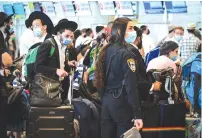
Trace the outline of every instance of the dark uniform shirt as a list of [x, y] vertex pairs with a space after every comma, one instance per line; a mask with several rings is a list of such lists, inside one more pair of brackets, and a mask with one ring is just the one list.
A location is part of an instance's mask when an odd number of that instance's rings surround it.
[[[134, 116], [135, 119], [140, 118], [141, 118], [141, 110], [140, 105], [138, 92], [137, 87], [137, 78], [136, 61], [133, 53], [126, 48], [128, 47], [120, 46], [115, 45], [117, 46], [111, 46], [108, 48], [106, 53], [104, 67], [106, 74], [107, 77], [105, 83], [105, 89], [107, 89], [105, 92], [110, 89], [115, 89], [120, 87], [124, 84], [126, 98], [128, 101], [133, 110]], [[111, 60], [111, 64], [110, 62]], [[108, 74], [107, 72], [108, 70]]]
[[129, 44], [128, 49], [133, 52], [134, 55], [137, 62], [138, 78], [139, 79], [138, 82], [138, 90], [140, 94], [141, 100], [145, 101], [149, 99], [148, 98], [149, 92], [152, 86], [152, 78], [151, 74], [147, 73], [146, 70], [146, 66], [142, 57], [138, 49], [133, 46], [134, 45], [130, 45]]

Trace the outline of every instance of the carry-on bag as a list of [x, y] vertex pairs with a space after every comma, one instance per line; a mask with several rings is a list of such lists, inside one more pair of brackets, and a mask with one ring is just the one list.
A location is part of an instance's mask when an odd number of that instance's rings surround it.
[[132, 128], [123, 134], [122, 134], [120, 138], [141, 138], [141, 136], [138, 130], [134, 127], [132, 127]]
[[[74, 138], [74, 109], [72, 105], [70, 100], [69, 104], [64, 105], [56, 107], [53, 107], [56, 105], [54, 105], [51, 107], [31, 107], [30, 106], [28, 115], [29, 114], [27, 122], [27, 130], [26, 132], [27, 138]], [[70, 96], [71, 98], [71, 94], [70, 92]], [[59, 106], [59, 101], [58, 104]]]
[[74, 70], [72, 70], [69, 77], [70, 83], [68, 95], [68, 99], [72, 104], [74, 107], [75, 115], [75, 119], [77, 119], [79, 123], [79, 134], [80, 138], [99, 138], [99, 113], [97, 108], [93, 102], [88, 99], [84, 98], [81, 97], [72, 99], [73, 97], [73, 91], [72, 86], [74, 78], [73, 79], [74, 74]]

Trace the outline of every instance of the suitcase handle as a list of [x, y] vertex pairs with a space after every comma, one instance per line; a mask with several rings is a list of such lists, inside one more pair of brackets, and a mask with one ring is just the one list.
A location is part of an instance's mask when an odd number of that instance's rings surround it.
[[74, 70], [72, 67], [70, 70], [69, 82], [70, 80], [69, 84], [70, 84], [68, 92], [67, 100], [68, 100], [70, 105], [72, 105], [73, 91], [73, 87], [72, 87], [74, 76]]

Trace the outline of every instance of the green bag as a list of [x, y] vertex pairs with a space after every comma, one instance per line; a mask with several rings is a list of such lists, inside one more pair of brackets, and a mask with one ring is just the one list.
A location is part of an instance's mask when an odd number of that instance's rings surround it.
[[[33, 80], [34, 75], [34, 71], [33, 70], [34, 64], [36, 60], [38, 49], [41, 44], [41, 42], [34, 44], [29, 50], [27, 55], [26, 55], [24, 63], [22, 69], [23, 74], [25, 78], [29, 81], [29, 80]], [[48, 38], [50, 39], [46, 39], [51, 42], [52, 46], [50, 52], [50, 56], [48, 57], [50, 57], [54, 54], [55, 50], [55, 43], [53, 39], [54, 38]]]

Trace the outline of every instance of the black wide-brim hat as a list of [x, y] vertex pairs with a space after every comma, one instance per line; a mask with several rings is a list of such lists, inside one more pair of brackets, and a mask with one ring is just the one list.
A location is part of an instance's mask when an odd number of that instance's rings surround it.
[[43, 21], [46, 26], [47, 24], [47, 31], [49, 34], [53, 34], [52, 33], [54, 26], [51, 20], [45, 13], [39, 11], [35, 11], [33, 12], [32, 12], [27, 20], [27, 25], [25, 26], [31, 27], [32, 25], [32, 23], [35, 19], [39, 19]]
[[69, 29], [74, 32], [74, 31], [77, 29], [78, 25], [77, 23], [73, 21], [69, 21], [68, 19], [61, 19], [58, 23], [54, 28], [54, 34], [58, 34], [56, 33], [61, 29]]
[[5, 13], [4, 12], [0, 12], [0, 27], [7, 21], [12, 18], [12, 17], [14, 14], [9, 15], [9, 16]]
[[29, 22], [27, 18], [25, 21], [25, 24], [26, 28], [32, 27], [28, 25], [30, 24], [27, 22]]
[[96, 26], [96, 33], [100, 33], [99, 32], [104, 29], [104, 26]]

